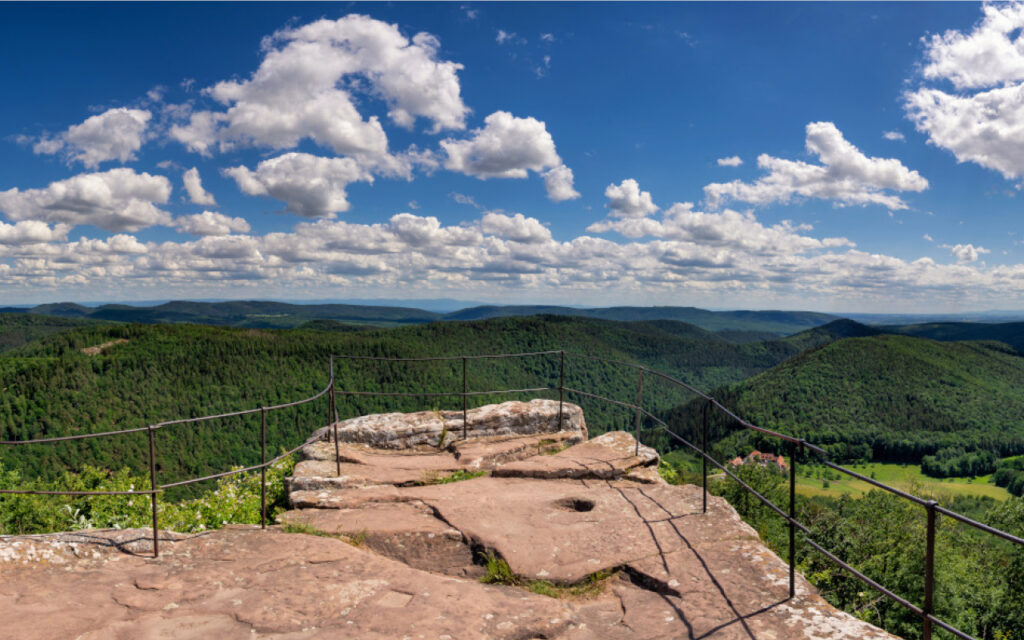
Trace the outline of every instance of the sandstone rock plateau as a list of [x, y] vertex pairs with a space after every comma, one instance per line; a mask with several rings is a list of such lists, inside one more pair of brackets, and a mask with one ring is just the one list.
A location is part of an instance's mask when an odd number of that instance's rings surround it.
[[[702, 513], [700, 488], [664, 484], [656, 472], [657, 453], [618, 431], [589, 440], [580, 408], [566, 404], [559, 425], [556, 401], [492, 405], [470, 413], [466, 439], [462, 439], [462, 415], [424, 414], [368, 416], [339, 424], [337, 444], [331, 428], [315, 433], [288, 483], [293, 510], [282, 515], [279, 528], [233, 527], [192, 537], [163, 532], [160, 559], [144, 557], [144, 532], [90, 532], [0, 540], [0, 638], [431, 638], [592, 639], [605, 638], [880, 639], [893, 637], [828, 605], [799, 574], [794, 598], [788, 598], [788, 568], [722, 498], [709, 497], [707, 513]], [[480, 583], [486, 557], [494, 567], [507, 565], [506, 585]]]

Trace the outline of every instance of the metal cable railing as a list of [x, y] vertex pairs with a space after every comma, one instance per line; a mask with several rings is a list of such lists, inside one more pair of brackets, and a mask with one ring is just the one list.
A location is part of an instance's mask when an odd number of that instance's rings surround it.
[[[935, 534], [940, 514], [1024, 548], [1024, 539], [984, 524], [940, 506], [933, 500], [926, 500], [826, 460], [827, 451], [802, 439], [755, 425], [741, 418], [710, 395], [678, 379], [636, 363], [561, 350], [518, 353], [402, 358], [392, 357], [331, 355], [328, 386], [312, 396], [292, 402], [226, 413], [158, 422], [144, 427], [104, 432], [17, 441], [0, 441], [0, 445], [12, 446], [50, 443], [148, 432], [151, 489], [127, 491], [54, 491], [2, 489], [0, 494], [68, 495], [73, 496], [116, 495], [149, 495], [151, 500], [154, 557], [159, 557], [157, 494], [172, 488], [257, 470], [261, 471], [261, 525], [266, 528], [266, 468], [310, 443], [312, 438], [269, 460], [266, 456], [266, 417], [269, 412], [311, 403], [327, 395], [327, 425], [332, 427], [338, 475], [342, 473], [339, 447], [337, 397], [375, 396], [382, 397], [462, 397], [463, 437], [468, 439], [468, 401], [469, 397], [559, 391], [558, 426], [562, 425], [565, 393], [569, 393], [635, 411], [635, 436], [637, 453], [641, 442], [642, 422], [645, 417], [655, 424], [657, 429], [698, 454], [702, 462], [702, 512], [707, 512], [708, 462], [787, 522], [789, 529], [789, 595], [795, 596], [796, 530], [803, 534], [805, 543], [854, 577], [922, 619], [924, 640], [930, 640], [935, 625], [964, 640], [977, 640], [934, 615], [934, 562]], [[925, 586], [924, 601], [920, 607], [878, 583], [811, 539], [812, 531], [796, 519], [795, 496], [797, 453], [806, 450], [817, 453], [825, 466], [924, 507], [927, 515], [924, 576]], [[165, 427], [257, 414], [261, 414], [261, 463], [256, 465], [165, 484], [157, 484], [155, 432]], [[716, 460], [709, 452], [709, 414], [712, 409], [717, 410], [741, 427], [787, 442], [790, 454], [788, 510], [778, 506]], [[461, 390], [440, 392], [403, 392], [336, 389], [335, 360], [372, 361], [395, 363], [457, 361], [462, 363]], [[485, 391], [469, 391], [466, 365], [472, 360], [518, 358], [559, 355], [559, 385]], [[644, 407], [644, 374], [663, 380], [704, 400], [700, 447], [674, 431], [670, 425]], [[636, 403], [618, 400], [565, 385], [565, 356], [630, 368], [638, 373]]]

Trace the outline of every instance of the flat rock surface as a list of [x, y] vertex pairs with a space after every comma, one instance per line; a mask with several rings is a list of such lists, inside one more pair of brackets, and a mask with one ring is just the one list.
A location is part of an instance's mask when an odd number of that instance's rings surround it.
[[601, 570], [623, 566], [634, 560], [666, 555], [687, 548], [687, 540], [696, 545], [728, 545], [733, 539], [758, 540], [756, 535], [721, 498], [709, 497], [709, 514], [701, 514], [701, 494], [695, 487], [645, 486], [622, 482], [522, 479], [518, 478], [481, 478], [450, 484], [406, 489], [406, 497], [427, 503], [446, 523], [462, 532], [470, 544], [492, 550], [506, 560], [516, 575], [565, 583], [576, 583]]
[[[724, 566], [707, 550], [670, 552], [663, 559], [680, 585], [660, 592], [625, 572], [609, 579], [602, 592], [590, 599], [554, 599], [514, 587], [483, 585], [477, 580], [436, 575], [333, 538], [246, 527], [233, 527], [164, 544], [159, 560], [105, 549], [97, 557], [65, 563], [0, 564], [0, 627], [5, 637], [32, 640], [71, 638], [84, 640], [298, 638], [453, 638], [564, 639], [568, 640], [697, 638], [757, 640], [782, 639], [889, 640], [893, 637], [830, 607], [801, 582], [795, 599], [786, 599], [786, 583], [777, 584], [780, 561], [761, 550], [737, 548], [738, 557]], [[773, 563], [768, 581], [742, 572], [730, 578], [751, 552], [763, 558], [758, 563]], [[656, 574], [663, 558], [653, 557], [647, 570]], [[697, 554], [697, 563], [684, 554]]]
[[434, 515], [433, 510], [421, 501], [368, 503], [361, 508], [339, 509], [307, 509], [288, 512], [280, 518], [283, 523], [311, 528], [328, 534], [345, 536], [349, 540], [413, 567], [451, 575], [478, 576], [484, 571], [475, 563], [471, 549], [465, 542], [462, 533]]
[[169, 545], [158, 560], [125, 555], [109, 556], [105, 562], [84, 565], [0, 565], [0, 628], [5, 637], [27, 640], [63, 638], [90, 640], [169, 638], [181, 639], [306, 638], [569, 638], [575, 612], [569, 603], [512, 588], [494, 586], [427, 573], [335, 539], [298, 534], [230, 528]]
[[454, 443], [451, 447], [441, 450], [431, 447], [395, 450], [389, 449], [376, 449], [359, 443], [339, 443], [337, 450], [333, 442], [319, 441], [311, 443], [302, 449], [303, 460], [297, 464], [289, 481], [289, 492], [315, 490], [327, 488], [349, 488], [394, 485], [402, 486], [431, 483], [455, 471], [475, 472], [492, 469], [505, 463], [560, 450], [580, 437], [578, 432], [563, 431], [538, 435], [516, 436], [492, 436]]
[[551, 456], [537, 456], [524, 460], [503, 465], [494, 470], [493, 475], [505, 477], [525, 477], [549, 479], [562, 478], [589, 478], [612, 479], [624, 477], [632, 469], [658, 464], [659, 457], [656, 451], [644, 445], [637, 446], [635, 439], [629, 433], [619, 431], [606, 433], [584, 443], [571, 447]]

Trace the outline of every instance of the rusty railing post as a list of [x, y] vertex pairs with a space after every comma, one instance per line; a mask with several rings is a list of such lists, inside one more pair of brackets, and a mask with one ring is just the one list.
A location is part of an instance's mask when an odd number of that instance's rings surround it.
[[[340, 449], [338, 429], [338, 421], [336, 418], [333, 423], [333, 434], [336, 462], [336, 474], [339, 478], [341, 475], [341, 466]], [[330, 383], [330, 392], [329, 390], [330, 399], [329, 404], [334, 406], [335, 418], [337, 413], [336, 404], [336, 397], [333, 379]]]
[[261, 407], [261, 466], [260, 470], [261, 484], [261, 528], [266, 529], [266, 407]]
[[565, 353], [563, 349], [560, 353], [559, 391], [559, 402], [558, 425], [558, 430], [563, 431], [563, 411], [564, 389], [564, 375]]
[[334, 390], [333, 381], [331, 383], [330, 403], [332, 408], [333, 417], [332, 415], [332, 423], [335, 424], [339, 421], [339, 415], [337, 405], [337, 401], [336, 394]]
[[643, 377], [644, 369], [639, 367], [637, 399], [637, 406], [635, 430], [635, 456], [639, 456], [639, 448], [641, 435], [640, 432], [642, 413], [643, 385]]
[[932, 615], [934, 611], [933, 602], [934, 578], [934, 555], [936, 520], [936, 510], [937, 502], [930, 499], [926, 505], [927, 513], [926, 547], [925, 556], [925, 584], [923, 614], [923, 640], [931, 640], [932, 634], [932, 623], [928, 616]]
[[462, 356], [462, 393], [463, 415], [463, 440], [467, 440], [468, 438], [467, 396], [468, 389], [467, 382], [467, 358]]
[[159, 558], [158, 535], [158, 518], [157, 491], [157, 477], [155, 455], [155, 441], [154, 426], [149, 424], [148, 429], [149, 453], [149, 464], [150, 468], [152, 521], [153, 537], [153, 548], [154, 558]]
[[789, 598], [795, 598], [795, 563], [796, 559], [795, 552], [795, 517], [796, 513], [795, 504], [796, 461], [797, 453], [797, 444], [790, 441], [789, 497]]
[[336, 400], [335, 375], [334, 355], [331, 353], [329, 361], [328, 409], [328, 425], [333, 427], [333, 436], [335, 448], [336, 468], [336, 474], [339, 478], [341, 474], [340, 450], [338, 430], [338, 416]]
[[702, 466], [702, 513], [707, 513], [707, 485], [708, 477], [707, 468], [708, 426], [711, 401], [709, 400], [704, 406], [702, 420], [702, 454], [701, 458]]

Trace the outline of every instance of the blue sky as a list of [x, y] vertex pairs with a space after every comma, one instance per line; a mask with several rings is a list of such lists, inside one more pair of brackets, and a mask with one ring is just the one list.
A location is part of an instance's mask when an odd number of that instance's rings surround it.
[[939, 312], [1024, 308], [1024, 234], [1018, 222], [1024, 163], [1024, 7], [950, 3], [456, 4], [4, 4], [0, 9], [0, 83], [7, 89], [0, 105], [0, 302], [11, 305], [63, 300], [194, 298], [462, 298], [500, 303], [669, 304], [738, 308], [798, 308], [831, 311]]

